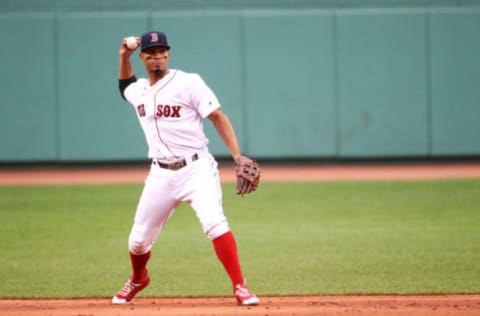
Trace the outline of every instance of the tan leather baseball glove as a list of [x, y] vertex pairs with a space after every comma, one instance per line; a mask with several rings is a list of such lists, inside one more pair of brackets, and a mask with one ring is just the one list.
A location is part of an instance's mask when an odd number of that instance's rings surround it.
[[256, 190], [259, 184], [261, 171], [259, 165], [256, 161], [249, 158], [245, 156], [240, 156], [235, 162], [236, 186], [236, 194], [241, 195], [247, 194], [252, 192]]

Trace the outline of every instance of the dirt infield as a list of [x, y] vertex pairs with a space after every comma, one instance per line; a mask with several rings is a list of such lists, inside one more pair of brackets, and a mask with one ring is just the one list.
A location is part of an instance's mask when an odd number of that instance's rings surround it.
[[374, 316], [381, 315], [401, 315], [418, 316], [432, 315], [445, 316], [456, 315], [469, 316], [480, 315], [480, 295], [451, 295], [447, 296], [329, 296], [285, 297], [262, 297], [261, 305], [252, 307], [244, 307], [235, 305], [232, 298], [171, 298], [137, 299], [134, 304], [123, 306], [114, 306], [106, 299], [39, 300], [6, 300], [0, 301], [0, 315], [17, 316], [38, 316], [42, 315], [57, 316], [116, 316], [133, 315], [137, 316], [180, 315], [190, 316], [197, 315], [243, 315], [252, 316], [321, 315], [325, 316], [342, 315]]
[[[389, 180], [418, 180], [464, 178], [480, 178], [480, 163], [448, 163], [440, 164], [415, 164], [393, 165], [388, 164], [368, 165], [318, 165], [296, 166], [262, 166], [262, 172], [261, 181], [312, 181]], [[64, 168], [42, 168], [0, 169], [0, 185], [78, 184], [143, 183], [149, 169], [145, 166], [143, 167]], [[222, 166], [219, 171], [223, 182], [230, 182], [235, 181], [233, 168], [229, 166]]]
[[[245, 307], [237, 306], [232, 297], [224, 298], [138, 298], [133, 305], [123, 306], [113, 306], [108, 299], [58, 299], [36, 300], [0, 300], [0, 315], [17, 316], [101, 316], [114, 316], [189, 315], [260, 315], [264, 316], [285, 315], [357, 315], [361, 316], [398, 315], [436, 315], [441, 316], [458, 315], [467, 316], [480, 315], [480, 295], [403, 296], [313, 296], [261, 297], [261, 305], [253, 307]], [[331, 181], [354, 180], [419, 180], [469, 178], [480, 178], [480, 163], [474, 164], [447, 163], [443, 164], [376, 165], [308, 166], [289, 167], [275, 166], [264, 166], [262, 170], [262, 181]], [[147, 168], [143, 167], [128, 168], [122, 167], [112, 168], [40, 168], [25, 168], [13, 170], [0, 169], [0, 185], [29, 185], [121, 183], [142, 183], [147, 173]], [[220, 171], [222, 181], [228, 182], [234, 181], [232, 168], [222, 167]]]

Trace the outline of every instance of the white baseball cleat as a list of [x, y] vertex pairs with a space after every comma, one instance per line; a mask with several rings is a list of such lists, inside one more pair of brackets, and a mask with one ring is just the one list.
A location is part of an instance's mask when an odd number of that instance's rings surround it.
[[247, 288], [246, 284], [239, 284], [235, 286], [234, 293], [236, 299], [239, 305], [248, 306], [258, 305], [260, 301], [256, 295], [254, 294]]
[[146, 287], [147, 287], [150, 281], [150, 279], [148, 275], [147, 275], [139, 282], [133, 282], [133, 281], [129, 279], [124, 285], [120, 291], [112, 298], [112, 303], [115, 304], [130, 304], [135, 295]]

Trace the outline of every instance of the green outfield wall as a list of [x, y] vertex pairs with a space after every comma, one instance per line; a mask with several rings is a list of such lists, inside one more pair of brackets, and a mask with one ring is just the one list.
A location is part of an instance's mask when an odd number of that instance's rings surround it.
[[[122, 37], [154, 29], [167, 32], [172, 49], [171, 67], [201, 74], [215, 92], [234, 125], [244, 152], [258, 158], [351, 158], [476, 156], [480, 154], [480, 1], [357, 1], [351, 0], [207, 1], [155, 1], [151, 0], [69, 1], [0, 0], [0, 162], [51, 162], [133, 160], [145, 159], [147, 151], [143, 135], [132, 108], [120, 98], [117, 86], [118, 48]], [[218, 156], [228, 156], [227, 152], [210, 123], [205, 122], [212, 152]], [[134, 63], [137, 76], [144, 76], [143, 67], [135, 56]]]

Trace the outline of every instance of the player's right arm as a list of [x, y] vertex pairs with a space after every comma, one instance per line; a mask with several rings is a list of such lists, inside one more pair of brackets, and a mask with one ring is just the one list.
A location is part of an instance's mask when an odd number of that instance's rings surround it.
[[[132, 65], [130, 60], [130, 56], [132, 55], [135, 50], [128, 49], [126, 43], [126, 37], [122, 41], [119, 51], [119, 72], [118, 76], [119, 82], [119, 88], [122, 98], [126, 100], [124, 93], [125, 90], [129, 85], [137, 80], [134, 74]], [[137, 43], [140, 44], [140, 39], [137, 39]]]

